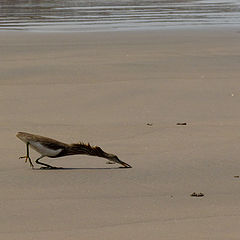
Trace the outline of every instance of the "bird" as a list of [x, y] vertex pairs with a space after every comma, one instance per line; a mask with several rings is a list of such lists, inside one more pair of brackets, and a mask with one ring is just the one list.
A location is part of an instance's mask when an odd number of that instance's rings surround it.
[[35, 160], [36, 163], [42, 165], [41, 169], [58, 169], [62, 167], [55, 167], [45, 163], [38, 161], [44, 157], [55, 158], [62, 157], [72, 155], [78, 155], [76, 154], [95, 156], [107, 159], [110, 161], [107, 163], [117, 163], [121, 165], [125, 168], [132, 168], [130, 165], [122, 161], [114, 154], [107, 153], [102, 150], [99, 146], [92, 146], [88, 143], [89, 144], [81, 143], [83, 142], [77, 143], [69, 144], [58, 141], [54, 139], [34, 134], [23, 132], [18, 132], [15, 136], [26, 144], [27, 151], [26, 156], [20, 157], [18, 158], [25, 158], [25, 162], [29, 161], [31, 167], [34, 169], [34, 166], [30, 157], [29, 151], [29, 147], [40, 153], [40, 157]]

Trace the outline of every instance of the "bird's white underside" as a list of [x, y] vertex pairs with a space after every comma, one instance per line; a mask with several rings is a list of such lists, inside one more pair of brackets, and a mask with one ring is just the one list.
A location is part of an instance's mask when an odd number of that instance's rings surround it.
[[43, 156], [55, 156], [59, 154], [62, 150], [63, 149], [58, 149], [56, 150], [50, 149], [45, 146], [44, 146], [40, 143], [39, 142], [29, 141], [30, 146], [39, 153]]

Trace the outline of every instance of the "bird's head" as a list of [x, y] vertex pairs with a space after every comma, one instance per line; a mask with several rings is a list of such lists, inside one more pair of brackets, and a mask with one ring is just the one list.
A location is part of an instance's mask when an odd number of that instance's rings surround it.
[[107, 156], [107, 160], [108, 159], [112, 161], [116, 162], [120, 161], [118, 157], [116, 155], [112, 154], [108, 154]]
[[120, 164], [127, 168], [131, 168], [132, 167], [128, 164], [120, 160], [116, 155], [112, 154], [108, 154], [107, 159], [109, 159], [109, 160]]

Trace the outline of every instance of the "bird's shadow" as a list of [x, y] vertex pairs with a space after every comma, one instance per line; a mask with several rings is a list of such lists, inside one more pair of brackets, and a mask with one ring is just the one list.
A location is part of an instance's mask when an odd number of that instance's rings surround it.
[[71, 168], [67, 167], [69, 168], [63, 167], [59, 167], [57, 168], [34, 168], [31, 170], [39, 170], [43, 171], [45, 170], [49, 171], [60, 170], [60, 171], [65, 170], [112, 170], [123, 169], [127, 169], [129, 168], [123, 167], [100, 167], [96, 168], [98, 167], [88, 168], [77, 168], [69, 167]]

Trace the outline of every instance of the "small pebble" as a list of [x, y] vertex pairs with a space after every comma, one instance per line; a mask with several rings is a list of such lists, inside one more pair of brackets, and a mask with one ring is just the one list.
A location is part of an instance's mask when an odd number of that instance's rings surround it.
[[181, 122], [177, 123], [177, 125], [187, 125], [187, 123], [185, 122], [179, 123]]
[[203, 197], [204, 195], [204, 194], [200, 192], [200, 193], [193, 192], [190, 196], [193, 197]]

